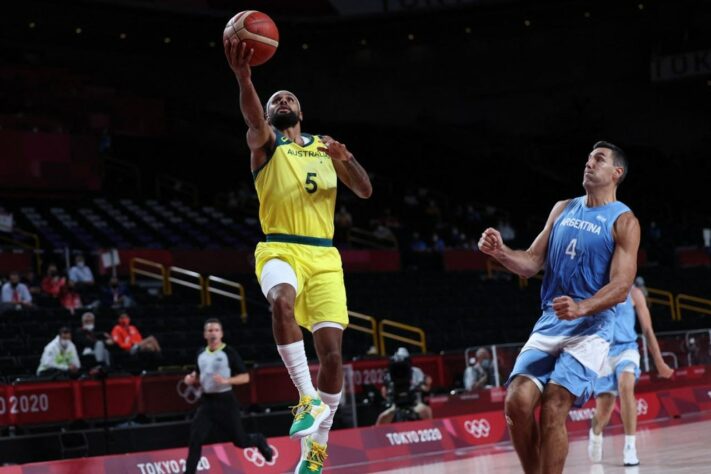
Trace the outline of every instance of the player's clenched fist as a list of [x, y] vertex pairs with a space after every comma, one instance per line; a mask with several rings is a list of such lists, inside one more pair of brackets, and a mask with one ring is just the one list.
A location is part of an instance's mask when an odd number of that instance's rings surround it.
[[568, 296], [560, 296], [562, 297], [557, 297], [552, 300], [552, 307], [559, 319], [564, 320], [573, 320], [583, 316], [583, 315], [577, 302]]
[[487, 228], [482, 234], [478, 243], [479, 250], [488, 255], [493, 255], [497, 252], [503, 249], [503, 241], [501, 236], [499, 232], [495, 229], [491, 228]]

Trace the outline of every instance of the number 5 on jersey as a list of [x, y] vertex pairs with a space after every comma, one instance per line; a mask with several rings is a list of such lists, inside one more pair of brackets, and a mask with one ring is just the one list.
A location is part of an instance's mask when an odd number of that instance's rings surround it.
[[569, 255], [572, 260], [576, 255], [576, 249], [577, 239], [572, 239], [569, 243], [565, 251], [565, 255]]
[[317, 173], [313, 172], [307, 172], [307, 174], [305, 184], [306, 184], [305, 188], [308, 193], [311, 194], [315, 193], [317, 191], [318, 187], [317, 183], [313, 180], [317, 175]]

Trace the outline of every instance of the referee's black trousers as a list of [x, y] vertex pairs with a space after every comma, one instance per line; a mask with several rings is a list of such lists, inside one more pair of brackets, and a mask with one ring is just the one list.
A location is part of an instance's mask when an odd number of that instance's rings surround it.
[[192, 422], [190, 436], [188, 457], [186, 463], [185, 474], [195, 474], [201, 455], [202, 445], [206, 440], [212, 428], [217, 427], [236, 446], [242, 448], [257, 446], [257, 435], [246, 433], [242, 424], [239, 403], [231, 390], [226, 392], [211, 394], [203, 394], [201, 403]]

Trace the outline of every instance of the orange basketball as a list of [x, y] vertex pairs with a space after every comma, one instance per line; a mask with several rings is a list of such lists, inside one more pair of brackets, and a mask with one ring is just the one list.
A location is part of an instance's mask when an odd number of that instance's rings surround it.
[[223, 34], [223, 39], [229, 39], [236, 37], [240, 42], [245, 41], [247, 49], [255, 49], [250, 62], [250, 66], [257, 66], [263, 64], [273, 56], [279, 44], [279, 33], [276, 25], [272, 19], [267, 15], [258, 11], [250, 10], [240, 12], [230, 19], [225, 27]]

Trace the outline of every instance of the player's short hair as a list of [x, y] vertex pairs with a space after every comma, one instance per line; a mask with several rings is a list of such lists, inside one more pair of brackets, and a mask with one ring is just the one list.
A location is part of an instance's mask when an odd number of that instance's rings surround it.
[[623, 168], [623, 172], [618, 181], [616, 186], [619, 186], [624, 180], [628, 172], [628, 160], [625, 152], [619, 147], [607, 141], [601, 141], [596, 142], [593, 146], [593, 150], [597, 148], [607, 148], [612, 151], [613, 165]]
[[221, 329], [223, 328], [221, 321], [217, 318], [208, 318], [204, 323], [204, 327], [205, 329], [208, 324], [219, 324]]

